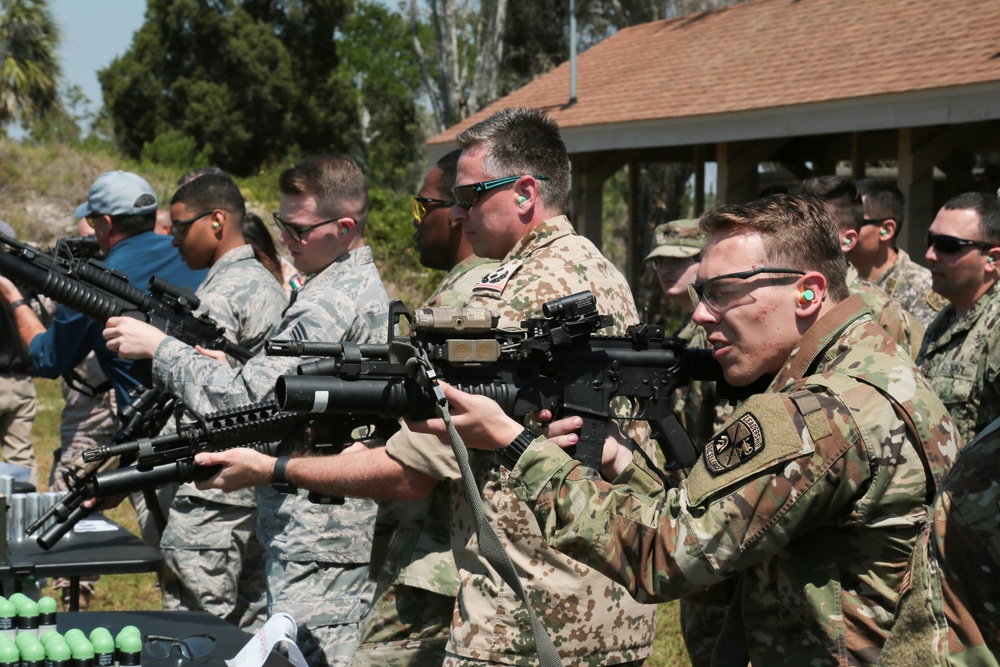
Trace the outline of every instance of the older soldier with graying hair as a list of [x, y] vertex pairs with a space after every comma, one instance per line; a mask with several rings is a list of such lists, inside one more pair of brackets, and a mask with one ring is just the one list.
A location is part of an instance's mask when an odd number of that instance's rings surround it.
[[[363, 172], [350, 158], [335, 153], [311, 157], [283, 172], [279, 178], [281, 201], [273, 219], [282, 231], [280, 241], [288, 247], [297, 270], [312, 277], [293, 294], [273, 337], [303, 341], [349, 340], [359, 343], [385, 343], [388, 326], [388, 298], [363, 235], [368, 212], [368, 190]], [[298, 623], [298, 645], [311, 665], [349, 665], [357, 645], [361, 620], [371, 604], [372, 583], [367, 579], [376, 506], [371, 501], [351, 500], [337, 507], [310, 503], [306, 492], [278, 477], [274, 485], [258, 489], [258, 535], [267, 553], [268, 613], [287, 611]], [[259, 354], [238, 369], [231, 368], [156, 330], [128, 318], [113, 318], [104, 333], [110, 348], [129, 358], [152, 357], [154, 377], [196, 410], [206, 413], [272, 398], [277, 376], [293, 372], [303, 359], [296, 357], [269, 357]], [[278, 464], [269, 457], [272, 472]]]
[[[731, 665], [866, 665], [875, 663], [888, 634], [911, 550], [927, 517], [926, 504], [962, 442], [945, 408], [910, 360], [874, 322], [860, 297], [849, 296], [834, 224], [824, 204], [810, 197], [777, 195], [742, 206], [726, 206], [704, 216], [700, 228], [710, 236], [693, 289], [700, 298], [693, 320], [704, 326], [727, 381], [740, 387], [773, 374], [768, 390], [747, 400], [709, 444], [685, 481], [655, 498], [636, 490], [654, 486], [655, 473], [624, 439], [609, 438], [602, 469], [606, 483], [596, 471], [584, 468], [546, 438], [509, 449], [504, 458], [516, 460], [509, 478], [518, 498], [531, 505], [550, 545], [585, 562], [626, 586], [639, 601], [662, 601], [689, 594], [735, 575], [741, 580], [714, 657]], [[470, 447], [497, 448], [520, 443], [521, 425], [508, 418], [492, 400], [448, 389], [457, 423]], [[440, 419], [410, 426], [442, 433]]]

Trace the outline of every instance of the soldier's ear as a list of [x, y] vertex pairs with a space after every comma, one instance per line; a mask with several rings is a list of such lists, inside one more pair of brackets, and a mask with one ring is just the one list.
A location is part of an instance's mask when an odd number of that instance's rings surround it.
[[897, 229], [897, 224], [895, 220], [891, 218], [889, 218], [882, 223], [880, 230], [880, 239], [889, 240], [894, 240]]

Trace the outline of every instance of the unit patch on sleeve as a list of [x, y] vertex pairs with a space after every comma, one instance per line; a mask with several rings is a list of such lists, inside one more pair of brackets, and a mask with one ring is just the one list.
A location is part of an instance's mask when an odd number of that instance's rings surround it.
[[735, 468], [742, 464], [763, 450], [765, 443], [764, 433], [757, 418], [752, 413], [745, 413], [732, 423], [723, 431], [714, 437], [706, 446], [704, 452], [704, 457], [706, 465], [713, 474], [719, 474]]
[[473, 292], [485, 292], [498, 294], [502, 293], [507, 283], [523, 262], [520, 260], [512, 260], [502, 265], [482, 278], [473, 288]]

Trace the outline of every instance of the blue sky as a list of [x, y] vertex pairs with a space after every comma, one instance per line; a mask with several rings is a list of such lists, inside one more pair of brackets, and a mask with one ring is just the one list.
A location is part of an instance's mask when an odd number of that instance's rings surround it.
[[96, 72], [106, 67], [115, 57], [124, 53], [131, 43], [133, 34], [142, 25], [146, 4], [145, 0], [49, 0], [49, 8], [61, 31], [61, 42], [58, 55], [65, 80], [81, 87], [84, 93], [92, 102], [92, 111], [98, 110], [103, 103]]

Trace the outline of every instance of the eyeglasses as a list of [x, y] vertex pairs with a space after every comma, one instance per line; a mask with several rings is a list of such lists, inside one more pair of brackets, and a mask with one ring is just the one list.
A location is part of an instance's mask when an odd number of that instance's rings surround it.
[[177, 236], [182, 232], [186, 234], [192, 224], [204, 217], [213, 213], [215, 209], [210, 209], [198, 214], [195, 216], [185, 220], [172, 220], [171, 222], [170, 231], [173, 236]]
[[[492, 189], [513, 183], [524, 176], [511, 176], [503, 178], [471, 184], [457, 186], [452, 189], [452, 193], [458, 206], [467, 210], [471, 209], [479, 200], [482, 194]], [[536, 175], [531, 176], [538, 180], [548, 180], [548, 176]]]
[[272, 217], [279, 229], [287, 232], [290, 237], [296, 242], [301, 241], [304, 234], [318, 227], [338, 222], [346, 218], [346, 216], [330, 219], [311, 225], [303, 227], [290, 224], [282, 219], [277, 212], [273, 212]]
[[450, 207], [455, 205], [454, 201], [423, 197], [414, 195], [411, 199], [411, 209], [414, 219], [421, 221], [427, 215], [430, 210], [438, 208]]
[[[734, 305], [736, 299], [746, 294], [752, 289], [766, 285], [762, 281], [748, 287], [740, 283], [726, 282], [736, 280], [743, 281], [760, 274], [792, 274], [796, 276], [806, 275], [804, 271], [785, 268], [774, 268], [764, 267], [746, 271], [720, 275], [707, 280], [702, 283], [691, 283], [689, 287], [693, 301], [700, 301], [713, 310], [720, 311]], [[781, 280], [788, 282], [798, 279], [789, 276]]]
[[213, 635], [206, 634], [202, 635], [193, 635], [179, 638], [151, 635], [144, 636], [145, 651], [151, 657], [157, 659], [167, 659], [176, 648], [183, 658], [196, 658], [205, 656], [211, 653], [215, 645], [215, 639]]
[[889, 220], [894, 218], [883, 218], [869, 219], [865, 218], [861, 223], [861, 227], [873, 225], [880, 225]]
[[963, 247], [975, 247], [985, 251], [990, 249], [995, 246], [985, 242], [969, 240], [947, 235], [939, 235], [928, 231], [926, 238], [927, 248], [934, 247], [938, 252], [946, 254], [952, 254], [960, 252]]

